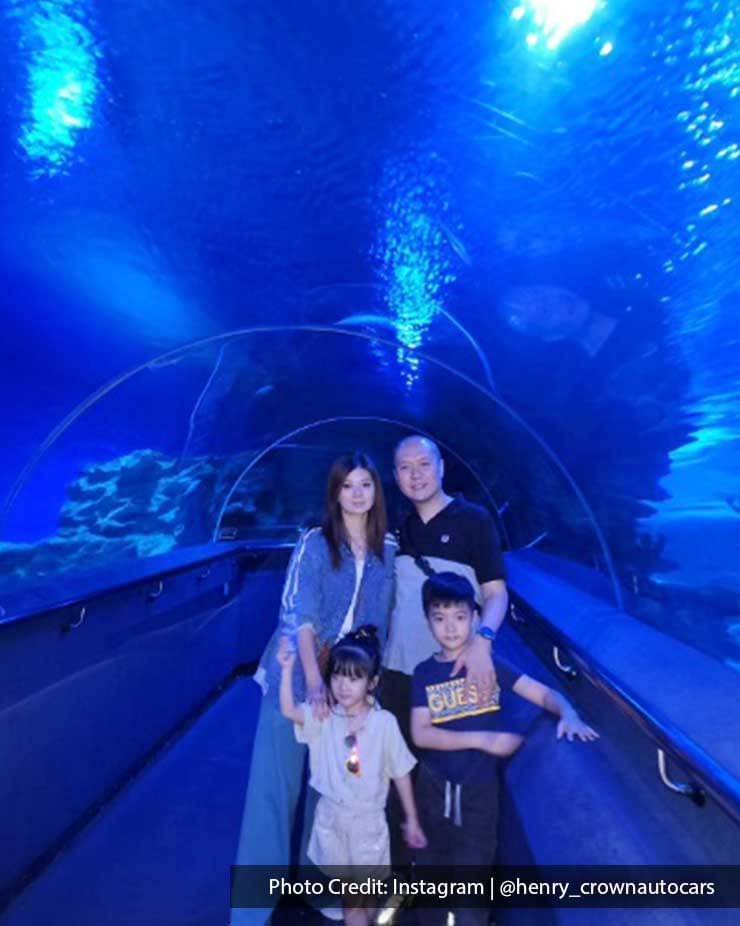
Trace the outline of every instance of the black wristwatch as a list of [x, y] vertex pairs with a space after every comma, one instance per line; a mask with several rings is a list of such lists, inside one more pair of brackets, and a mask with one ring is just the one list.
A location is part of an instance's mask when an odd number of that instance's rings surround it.
[[477, 630], [477, 634], [481, 635], [485, 639], [489, 641], [492, 645], [495, 641], [497, 634], [497, 632], [489, 627], [484, 625]]

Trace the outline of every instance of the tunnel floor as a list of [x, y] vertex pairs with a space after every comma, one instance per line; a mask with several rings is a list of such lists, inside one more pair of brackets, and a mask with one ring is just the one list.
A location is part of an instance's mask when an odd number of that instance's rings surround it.
[[259, 697], [258, 687], [248, 678], [238, 679], [178, 738], [121, 791], [7, 910], [1, 920], [5, 926], [149, 926], [224, 926], [228, 921], [228, 880], [239, 829]]

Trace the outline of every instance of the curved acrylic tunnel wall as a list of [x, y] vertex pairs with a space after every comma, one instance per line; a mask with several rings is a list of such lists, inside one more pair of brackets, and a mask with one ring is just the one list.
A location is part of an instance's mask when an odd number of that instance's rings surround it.
[[[29, 469], [0, 533], [0, 582], [6, 591], [210, 540], [237, 475], [253, 464], [227, 504], [222, 525], [254, 535], [285, 536], [316, 512], [327, 459], [346, 444], [367, 444], [382, 463], [403, 429], [429, 430], [468, 463], [448, 463], [450, 486], [502, 507], [510, 544], [608, 576], [607, 547], [629, 611], [740, 668], [738, 436], [737, 170], [736, 116], [739, 90], [732, 3], [590, 4], [582, 22], [567, 3], [553, 5], [545, 25], [537, 4], [377, 4], [215, 4], [171, 9], [166, 5], [17, 0], [2, 15], [0, 67], [9, 90], [0, 148], [1, 201], [0, 262], [6, 316], [0, 346], [5, 446], [0, 468], [2, 494], [51, 425], [108, 377], [176, 345], [243, 326], [265, 324], [346, 325], [377, 340], [295, 332], [218, 341], [144, 368], [84, 412]], [[462, 379], [419, 357], [422, 351], [450, 365], [508, 403], [551, 448], [581, 489], [607, 544], [600, 544], [592, 518], [552, 456], [514, 418]]]
[[[440, 361], [415, 355], [409, 367], [395, 367], [397, 346], [389, 341], [345, 331], [303, 328], [253, 330], [212, 339], [152, 361], [93, 396], [63, 422], [16, 484], [7, 514], [8, 530], [34, 495], [59, 496], [58, 529], [52, 537], [36, 538], [17, 552], [15, 564], [5, 575], [5, 585], [66, 578], [89, 568], [167, 552], [177, 546], [201, 545], [222, 537], [289, 536], [320, 514], [329, 462], [350, 447], [365, 448], [377, 459], [392, 493], [391, 462], [394, 444], [405, 434], [422, 431], [441, 443], [447, 460], [447, 485], [501, 513], [501, 535], [511, 548], [534, 547], [610, 575], [613, 568], [606, 543], [584, 497], [554, 454], [529, 426], [483, 387]], [[530, 486], [537, 486], [538, 505], [529, 504]]]

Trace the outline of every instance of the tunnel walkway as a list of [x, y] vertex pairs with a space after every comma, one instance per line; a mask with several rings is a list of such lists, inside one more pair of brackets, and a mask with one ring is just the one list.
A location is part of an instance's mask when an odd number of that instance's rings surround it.
[[238, 679], [193, 725], [132, 781], [29, 887], [3, 915], [2, 926], [155, 926], [223, 926], [228, 920], [228, 874], [238, 836], [259, 695], [256, 685], [248, 679]]

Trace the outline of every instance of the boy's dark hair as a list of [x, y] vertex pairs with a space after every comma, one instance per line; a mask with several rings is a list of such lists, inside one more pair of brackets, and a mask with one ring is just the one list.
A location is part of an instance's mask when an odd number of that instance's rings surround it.
[[346, 675], [352, 678], [364, 678], [373, 679], [380, 672], [380, 645], [377, 634], [377, 628], [373, 625], [364, 625], [355, 631], [349, 633], [333, 645], [329, 653], [326, 675], [327, 685], [334, 674]]
[[466, 603], [476, 612], [478, 608], [474, 588], [468, 579], [458, 574], [451, 572], [440, 572], [432, 575], [425, 581], [422, 587], [422, 598], [424, 613], [428, 618], [431, 608], [435, 605], [451, 605]]

